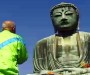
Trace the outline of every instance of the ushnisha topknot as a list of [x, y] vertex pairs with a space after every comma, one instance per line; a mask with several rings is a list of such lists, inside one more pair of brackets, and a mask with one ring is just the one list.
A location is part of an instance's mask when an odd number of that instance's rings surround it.
[[51, 8], [50, 16], [52, 16], [52, 14], [54, 10], [55, 9], [65, 7], [70, 7], [74, 8], [78, 16], [79, 16], [78, 9], [75, 5], [71, 3], [61, 2], [62, 3], [58, 4]]

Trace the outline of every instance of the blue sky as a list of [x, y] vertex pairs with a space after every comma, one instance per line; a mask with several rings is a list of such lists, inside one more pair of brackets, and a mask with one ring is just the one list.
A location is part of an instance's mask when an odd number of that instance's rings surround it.
[[1, 29], [1, 25], [3, 21], [8, 20], [12, 20], [16, 23], [17, 29], [17, 33], [23, 37], [25, 41], [27, 48], [29, 56], [28, 60], [23, 64], [19, 66], [20, 74], [21, 75], [25, 75], [29, 73], [32, 73], [33, 71], [33, 49], [37, 41], [43, 38], [53, 34], [54, 32], [50, 17], [50, 10], [52, 7], [53, 6], [61, 2], [68, 2], [73, 3], [78, 7], [80, 14], [80, 30], [88, 32], [90, 32], [90, 20], [89, 22], [90, 16], [90, 0], [0, 0], [0, 31]]

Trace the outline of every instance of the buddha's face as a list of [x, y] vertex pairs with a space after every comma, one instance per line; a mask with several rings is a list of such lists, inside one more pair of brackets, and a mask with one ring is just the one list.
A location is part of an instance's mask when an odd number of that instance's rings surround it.
[[54, 27], [58, 28], [56, 29], [59, 30], [70, 30], [77, 27], [78, 22], [77, 18], [77, 14], [75, 10], [76, 9], [74, 9], [71, 7], [62, 7], [54, 9], [53, 13], [52, 14], [52, 21], [54, 25]]

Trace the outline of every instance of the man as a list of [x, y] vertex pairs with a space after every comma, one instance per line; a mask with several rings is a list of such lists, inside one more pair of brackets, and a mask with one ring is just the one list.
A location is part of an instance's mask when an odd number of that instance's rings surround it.
[[3, 21], [2, 28], [2, 32], [0, 32], [0, 75], [19, 75], [18, 70], [18, 64], [20, 64], [24, 63], [27, 59], [28, 58], [26, 48], [24, 43], [22, 37], [18, 36], [20, 35], [15, 34], [16, 30], [16, 27], [14, 22], [12, 21], [5, 21], [4, 23]]
[[[41, 41], [38, 41], [35, 47], [34, 54], [34, 73], [42, 73], [42, 74], [46, 71], [50, 71], [58, 73], [58, 74], [55, 75], [85, 75], [90, 74], [89, 71], [90, 73], [90, 49], [89, 51], [90, 47], [90, 33], [84, 32], [82, 32], [78, 30], [79, 28], [79, 14], [78, 10], [74, 4], [68, 3], [61, 3], [59, 4], [54, 6], [51, 11], [50, 14], [53, 25], [55, 32], [55, 34], [40, 40]], [[53, 75], [51, 74], [50, 74], [48, 75]], [[43, 71], [44, 69], [45, 71]]]

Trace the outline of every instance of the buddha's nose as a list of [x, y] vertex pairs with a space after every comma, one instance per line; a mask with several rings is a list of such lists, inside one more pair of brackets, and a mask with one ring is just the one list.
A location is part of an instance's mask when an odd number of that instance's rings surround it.
[[62, 18], [61, 21], [66, 21], [67, 19], [65, 14], [62, 14]]

